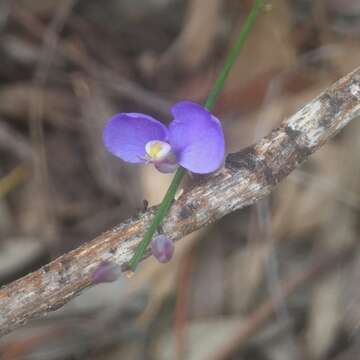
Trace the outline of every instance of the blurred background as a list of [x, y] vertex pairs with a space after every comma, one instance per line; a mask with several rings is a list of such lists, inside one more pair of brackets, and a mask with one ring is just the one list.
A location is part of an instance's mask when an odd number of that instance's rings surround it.
[[[152, 206], [160, 201], [171, 178], [148, 167], [126, 165], [106, 152], [102, 143], [102, 129], [107, 118], [117, 112], [145, 112], [167, 123], [171, 118], [169, 109], [176, 100], [185, 99], [203, 102], [222, 63], [252, 4], [252, 0], [61, 0], [1, 0], [0, 6], [0, 281], [2, 285], [14, 280], [87, 241], [141, 210], [145, 198]], [[151, 258], [145, 261], [133, 278], [97, 286], [85, 292], [58, 311], [0, 339], [0, 359], [246, 359], [253, 360], [320, 359], [351, 360], [360, 359], [360, 253], [358, 244], [360, 193], [359, 151], [360, 123], [355, 121], [279, 185], [272, 195], [256, 205], [233, 213], [215, 224], [190, 235], [176, 244], [175, 258], [168, 265], [161, 265]], [[268, 1], [253, 30], [214, 110], [224, 125], [228, 152], [234, 152], [256, 141], [337, 79], [360, 65], [360, 0], [273, 0]]]

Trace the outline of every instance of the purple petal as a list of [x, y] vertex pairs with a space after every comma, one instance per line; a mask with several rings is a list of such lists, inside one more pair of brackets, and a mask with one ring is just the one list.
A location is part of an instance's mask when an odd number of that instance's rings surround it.
[[225, 149], [224, 138], [223, 131], [219, 120], [215, 117], [207, 110], [198, 104], [187, 101], [183, 101], [176, 104], [172, 109], [174, 119], [169, 126], [169, 141], [180, 165], [192, 172], [202, 174], [213, 172], [219, 168], [223, 162]]
[[146, 154], [145, 150], [145, 146], [149, 141], [156, 140], [166, 141], [168, 136], [168, 131], [165, 125], [148, 115], [136, 113], [121, 113], [112, 117], [105, 126], [103, 134], [103, 140], [105, 145], [109, 152], [125, 161], [133, 163], [140, 163], [145, 161], [144, 159]]

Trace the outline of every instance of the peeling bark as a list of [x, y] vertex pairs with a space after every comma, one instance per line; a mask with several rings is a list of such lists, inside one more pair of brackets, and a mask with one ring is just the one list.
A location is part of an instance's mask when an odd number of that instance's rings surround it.
[[[175, 241], [235, 210], [254, 203], [261, 198], [269, 194], [272, 189], [296, 167], [352, 120], [360, 115], [360, 67], [335, 83], [291, 117], [283, 121], [280, 126], [254, 145], [246, 148], [239, 152], [228, 155], [223, 169], [215, 174], [203, 177], [193, 188], [174, 203], [163, 225], [164, 231]], [[33, 319], [61, 307], [85, 288], [91, 285], [91, 275], [101, 261], [112, 261], [125, 268], [151, 219], [156, 211], [154, 206], [146, 212], [139, 214], [78, 248], [60, 257], [36, 271], [0, 289], [0, 334], [5, 334]]]

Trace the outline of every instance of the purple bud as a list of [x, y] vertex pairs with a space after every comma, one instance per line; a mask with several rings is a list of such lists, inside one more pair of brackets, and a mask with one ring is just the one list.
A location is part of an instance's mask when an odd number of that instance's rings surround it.
[[173, 241], [163, 234], [161, 234], [153, 237], [153, 238], [150, 245], [151, 247], [151, 252], [152, 254], [159, 262], [164, 263], [169, 262], [173, 255], [174, 251], [174, 245]]
[[110, 282], [117, 280], [120, 276], [122, 272], [120, 266], [112, 262], [108, 261], [102, 261], [91, 275], [91, 282], [94, 284]]

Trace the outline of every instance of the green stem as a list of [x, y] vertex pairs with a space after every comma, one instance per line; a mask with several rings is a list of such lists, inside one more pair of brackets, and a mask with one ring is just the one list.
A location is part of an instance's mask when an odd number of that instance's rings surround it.
[[[214, 84], [214, 85], [204, 105], [209, 111], [213, 108], [218, 97], [224, 86], [226, 80], [232, 67], [237, 59], [246, 39], [252, 28], [263, 3], [263, 0], [256, 0], [251, 11], [246, 19], [235, 44], [228, 55], [223, 68]], [[168, 211], [174, 199], [177, 190], [186, 172], [185, 168], [179, 167], [176, 172], [172, 181], [162, 201], [157, 210], [153, 220], [147, 229], [142, 240], [136, 249], [134, 254], [129, 263], [130, 268], [134, 271], [143, 257], [149, 245], [154, 234], [157, 230]]]
[[149, 245], [154, 234], [157, 230], [163, 219], [166, 215], [173, 201], [178, 187], [182, 179], [186, 172], [185, 168], [179, 167], [176, 172], [172, 181], [163, 199], [156, 212], [155, 216], [153, 220], [147, 229], [142, 240], [136, 249], [135, 253], [131, 259], [129, 263], [130, 268], [134, 271], [141, 260], [145, 252]]
[[235, 43], [228, 55], [225, 63], [209, 94], [204, 106], [210, 110], [214, 107], [215, 103], [223, 88], [226, 80], [232, 67], [236, 61], [243, 46], [249, 34], [252, 29], [259, 12], [263, 4], [263, 0], [256, 0], [250, 12], [243, 25]]

